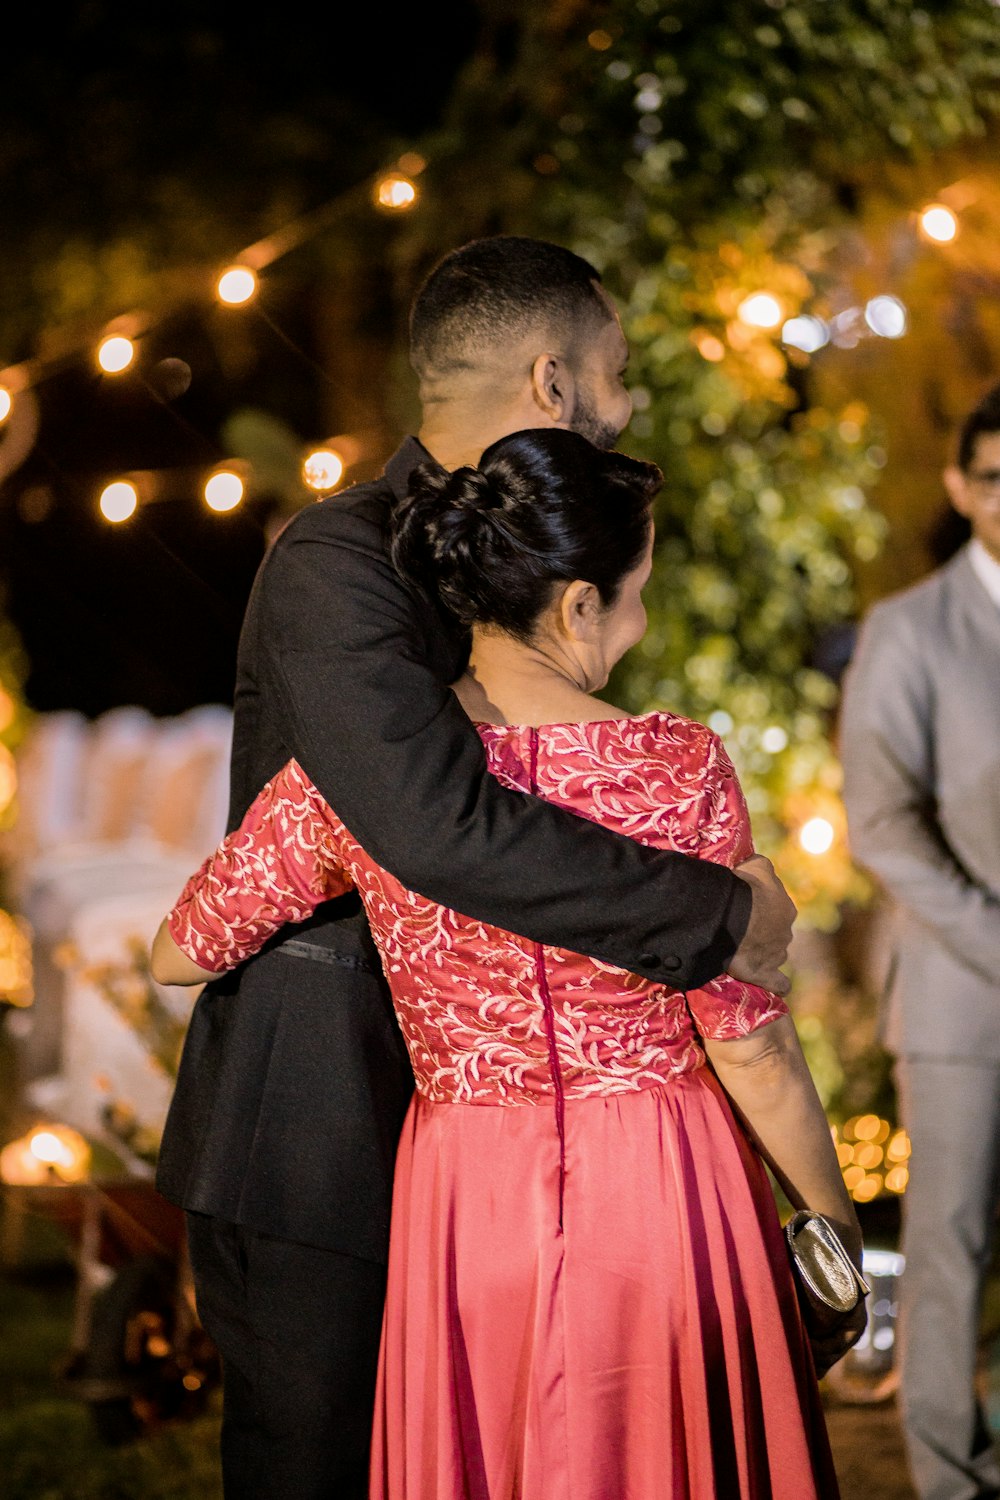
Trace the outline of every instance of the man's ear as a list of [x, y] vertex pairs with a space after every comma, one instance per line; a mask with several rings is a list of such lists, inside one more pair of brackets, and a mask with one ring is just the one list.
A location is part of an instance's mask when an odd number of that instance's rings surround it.
[[531, 389], [534, 403], [553, 425], [560, 425], [567, 422], [575, 401], [575, 383], [568, 365], [562, 356], [549, 352], [538, 355], [533, 363], [531, 371]]
[[970, 513], [970, 500], [968, 490], [968, 480], [962, 469], [953, 465], [945, 469], [943, 473], [944, 484], [953, 508], [961, 515], [968, 517]]
[[560, 621], [564, 632], [572, 640], [589, 643], [601, 618], [602, 604], [599, 592], [593, 584], [582, 580], [575, 580], [566, 585], [559, 603]]

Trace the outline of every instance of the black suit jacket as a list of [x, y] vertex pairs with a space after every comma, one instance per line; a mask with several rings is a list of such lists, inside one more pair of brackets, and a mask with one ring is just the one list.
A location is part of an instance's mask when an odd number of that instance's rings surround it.
[[[387, 556], [386, 523], [394, 497], [403, 497], [411, 471], [429, 455], [409, 438], [389, 463], [383, 478], [307, 508], [284, 530], [260, 567], [241, 637], [236, 691], [230, 827], [235, 827], [264, 783], [294, 755], [360, 843], [407, 886], [438, 902], [530, 938], [584, 953], [684, 989], [721, 973], [749, 919], [750, 889], [723, 867], [642, 846], [545, 802], [504, 788], [488, 772], [480, 739], [448, 687], [464, 666], [467, 642], [425, 597], [399, 580]], [[393, 1152], [413, 1082], [372, 941], [356, 895], [328, 903], [308, 923], [287, 927], [259, 956], [205, 988], [194, 1009], [161, 1151], [158, 1184], [166, 1196], [186, 1207], [280, 1236], [375, 1259], [386, 1255]]]

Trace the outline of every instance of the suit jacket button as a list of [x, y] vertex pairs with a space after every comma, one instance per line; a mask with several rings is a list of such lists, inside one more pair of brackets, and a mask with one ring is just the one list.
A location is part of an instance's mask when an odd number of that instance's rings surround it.
[[[658, 954], [650, 952], [644, 952], [639, 955], [639, 963], [645, 967], [656, 967], [660, 966], [661, 960]], [[670, 967], [669, 960], [666, 967]]]
[[670, 972], [678, 972], [682, 967], [682, 962], [681, 958], [675, 955], [668, 955], [663, 961], [663, 966]]

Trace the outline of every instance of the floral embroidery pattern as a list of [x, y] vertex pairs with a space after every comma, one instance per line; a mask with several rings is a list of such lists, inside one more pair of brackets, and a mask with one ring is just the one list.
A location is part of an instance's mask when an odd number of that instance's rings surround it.
[[[302, 921], [323, 901], [356, 886], [381, 956], [420, 1092], [429, 1100], [516, 1105], [551, 1099], [555, 1088], [534, 943], [437, 905], [405, 887], [367, 856], [294, 759], [260, 793], [240, 826], [190, 880], [169, 919], [177, 944], [201, 967], [220, 973], [250, 956], [286, 922]], [[510, 788], [529, 793], [533, 769], [539, 795], [644, 843], [734, 866], [752, 853], [748, 812], [731, 763], [719, 739], [703, 725], [660, 711], [633, 718], [541, 727], [536, 733], [534, 767], [528, 727], [479, 725], [491, 772]], [[548, 947], [544, 953], [562, 1092], [568, 1098], [603, 1096], [651, 1087], [705, 1064], [697, 1036], [736, 1039], [788, 1012], [781, 998], [725, 975], [686, 995], [605, 963]]]

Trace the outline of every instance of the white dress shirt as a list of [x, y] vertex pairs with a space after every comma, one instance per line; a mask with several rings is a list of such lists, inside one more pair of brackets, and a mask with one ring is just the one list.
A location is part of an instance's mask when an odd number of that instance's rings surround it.
[[974, 538], [969, 545], [969, 560], [978, 578], [995, 604], [1000, 608], [1000, 564], [980, 541]]

